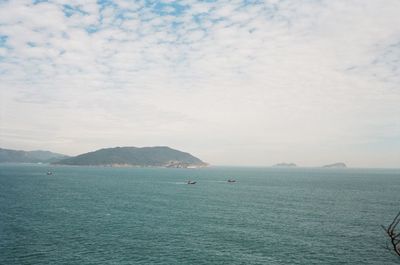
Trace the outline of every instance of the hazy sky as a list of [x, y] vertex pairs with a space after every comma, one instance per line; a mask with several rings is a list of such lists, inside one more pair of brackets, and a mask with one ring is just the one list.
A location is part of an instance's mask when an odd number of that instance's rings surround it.
[[189, 152], [212, 164], [239, 165], [269, 165], [284, 161], [310, 166], [342, 161], [351, 166], [382, 167], [400, 167], [400, 0], [353, 0], [189, 1], [0, 1], [0, 146], [5, 148], [31, 150], [44, 149], [73, 155], [104, 147], [166, 145]]

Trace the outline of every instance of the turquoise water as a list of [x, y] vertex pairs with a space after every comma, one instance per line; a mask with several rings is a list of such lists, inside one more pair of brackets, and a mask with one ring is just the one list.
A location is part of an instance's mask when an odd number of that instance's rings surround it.
[[[189, 170], [176, 169], [75, 167], [53, 167], [54, 175], [48, 177], [45, 173], [49, 168], [44, 165], [0, 165], [0, 264], [306, 264], [399, 264], [400, 259], [385, 249], [386, 238], [380, 225], [389, 223], [400, 208], [400, 170], [335, 169], [213, 168]], [[235, 178], [239, 182], [232, 184], [224, 182], [228, 178]], [[182, 184], [189, 179], [198, 181], [196, 185]]]

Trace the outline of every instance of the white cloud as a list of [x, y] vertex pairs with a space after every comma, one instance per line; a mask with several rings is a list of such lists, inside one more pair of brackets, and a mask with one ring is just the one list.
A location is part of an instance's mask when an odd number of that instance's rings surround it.
[[[0, 36], [7, 36], [5, 43], [0, 42], [0, 144], [5, 147], [25, 149], [47, 148], [72, 154], [106, 146], [123, 145], [169, 145], [189, 151], [214, 164], [270, 164], [284, 160], [306, 165], [315, 165], [342, 160], [356, 166], [399, 166], [400, 158], [395, 151], [400, 146], [400, 94], [398, 90], [400, 65], [400, 38], [399, 1], [388, 1], [384, 3], [376, 1], [270, 1], [246, 6], [240, 1], [220, 1], [211, 3], [181, 0], [182, 10], [169, 6], [170, 11], [130, 1], [116, 1], [114, 5], [99, 6], [95, 1], [89, 3], [52, 1], [35, 5], [29, 2], [9, 1], [0, 4]], [[64, 13], [64, 3], [80, 10], [67, 17]], [[156, 12], [179, 12], [176, 16]]]

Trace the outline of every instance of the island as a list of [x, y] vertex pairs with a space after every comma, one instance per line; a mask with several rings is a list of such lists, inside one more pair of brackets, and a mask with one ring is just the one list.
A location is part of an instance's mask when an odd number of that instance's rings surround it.
[[68, 156], [61, 154], [48, 151], [38, 150], [34, 151], [30, 151], [16, 150], [0, 148], [0, 163], [49, 163], [61, 160], [68, 157]]
[[322, 166], [325, 168], [347, 168], [346, 164], [342, 162], [337, 162], [339, 163], [335, 163]]
[[155, 167], [178, 168], [198, 168], [207, 166], [208, 164], [188, 153], [173, 149], [166, 146], [156, 146], [154, 147], [122, 147], [106, 148], [72, 157], [67, 158], [53, 163], [55, 164], [62, 165], [96, 166], [100, 166], [123, 167], [127, 166], [140, 167]]
[[298, 166], [294, 163], [279, 163], [277, 164], [276, 164], [272, 167], [296, 167]]

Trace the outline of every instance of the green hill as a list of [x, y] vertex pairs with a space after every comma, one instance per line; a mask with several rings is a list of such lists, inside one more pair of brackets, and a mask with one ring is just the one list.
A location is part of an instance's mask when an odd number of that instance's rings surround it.
[[48, 151], [36, 150], [38, 151], [28, 151], [16, 150], [6, 149], [0, 148], [0, 163], [37, 163], [41, 162], [42, 163], [47, 163], [54, 162], [67, 157], [62, 154], [55, 153]]
[[69, 165], [81, 165], [104, 166], [132, 166], [155, 167], [172, 167], [176, 168], [199, 167], [206, 166], [206, 163], [188, 153], [172, 149], [168, 147], [161, 146], [157, 147], [145, 147], [141, 148], [135, 147], [124, 147], [106, 148], [72, 157], [58, 161], [56, 164]]

